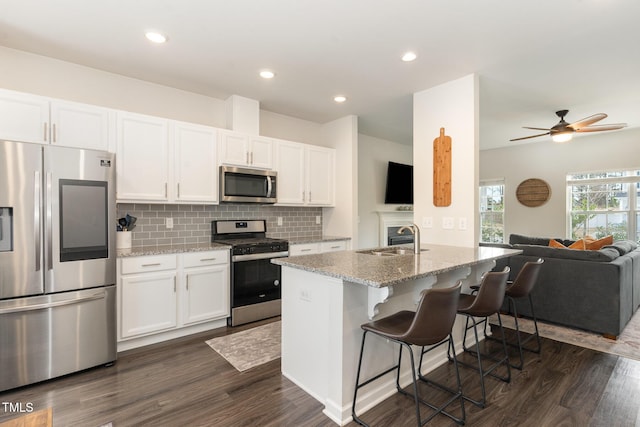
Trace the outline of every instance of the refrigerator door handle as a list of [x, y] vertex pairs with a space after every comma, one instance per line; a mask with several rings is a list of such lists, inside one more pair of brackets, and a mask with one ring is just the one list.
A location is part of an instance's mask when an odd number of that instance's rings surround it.
[[52, 173], [49, 171], [46, 175], [46, 220], [47, 224], [46, 231], [46, 246], [47, 254], [46, 258], [47, 262], [47, 270], [53, 270], [53, 257], [52, 232], [53, 228], [52, 207]]
[[102, 299], [106, 297], [106, 291], [101, 291], [101, 292], [85, 297], [54, 302], [46, 303], [42, 303], [24, 306], [14, 307], [10, 308], [0, 309], [0, 315], [45, 309], [81, 303], [94, 300]]
[[34, 176], [34, 228], [35, 250], [35, 271], [40, 271], [41, 267], [41, 258], [42, 248], [41, 246], [42, 242], [40, 218], [41, 212], [41, 180], [39, 171], [35, 171]]

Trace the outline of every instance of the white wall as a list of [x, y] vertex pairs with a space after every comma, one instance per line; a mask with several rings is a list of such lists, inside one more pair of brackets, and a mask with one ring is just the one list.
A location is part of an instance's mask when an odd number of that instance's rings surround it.
[[[414, 178], [414, 222], [420, 227], [422, 242], [471, 247], [477, 245], [478, 237], [476, 231], [478, 227], [478, 113], [479, 109], [478, 80], [477, 75], [470, 75], [415, 94], [414, 93], [413, 114], [414, 131], [413, 146]], [[452, 162], [451, 205], [447, 207], [435, 207], [433, 203], [433, 140], [439, 137], [441, 127], [445, 127], [445, 134], [452, 139]], [[443, 229], [442, 221], [445, 216], [454, 220], [454, 229]], [[428, 228], [424, 226], [424, 218], [432, 218], [434, 227]], [[466, 220], [466, 230], [459, 229], [460, 218]]]
[[359, 220], [358, 229], [358, 248], [379, 247], [379, 215], [375, 212], [394, 210], [398, 205], [384, 205], [384, 199], [386, 182], [387, 166], [388, 162], [392, 161], [405, 164], [413, 164], [413, 149], [411, 145], [402, 144], [365, 135], [358, 134], [358, 209]]
[[336, 171], [335, 176], [335, 207], [329, 208], [323, 208], [323, 234], [328, 235], [350, 237], [352, 249], [358, 247], [358, 229], [357, 225], [358, 205], [357, 189], [358, 185], [358, 129], [357, 116], [346, 116], [323, 125], [323, 139], [329, 147], [336, 149], [335, 160]]
[[[91, 68], [75, 64], [0, 46], [0, 63], [2, 67], [0, 82], [2, 88], [133, 112], [222, 128], [226, 128], [226, 105], [225, 100], [202, 95]], [[317, 145], [323, 145], [321, 124], [269, 112], [260, 111], [260, 128], [263, 135]]]
[[[566, 229], [567, 217], [566, 190], [566, 175], [569, 173], [640, 168], [640, 129], [628, 129], [624, 130], [590, 135], [578, 135], [570, 142], [558, 145], [547, 138], [540, 138], [538, 142], [491, 150], [480, 151], [480, 179], [505, 178], [505, 241], [513, 233], [539, 237], [568, 236]], [[551, 188], [551, 197], [547, 203], [539, 207], [530, 208], [519, 203], [515, 196], [517, 186], [527, 178], [538, 178], [547, 182]]]
[[260, 135], [309, 144], [313, 145], [328, 146], [322, 137], [322, 125], [318, 123], [313, 122], [263, 110], [260, 110]]

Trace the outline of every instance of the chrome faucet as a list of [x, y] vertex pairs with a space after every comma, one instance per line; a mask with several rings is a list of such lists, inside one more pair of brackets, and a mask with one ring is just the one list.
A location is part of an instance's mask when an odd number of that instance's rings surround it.
[[402, 226], [397, 232], [399, 234], [404, 234], [404, 230], [409, 230], [414, 236], [414, 254], [420, 254], [420, 231], [418, 226], [414, 223], [415, 224]]

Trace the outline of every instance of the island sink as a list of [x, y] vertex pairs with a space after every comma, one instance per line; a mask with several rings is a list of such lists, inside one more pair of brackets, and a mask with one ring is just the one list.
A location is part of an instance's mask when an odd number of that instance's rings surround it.
[[[363, 250], [356, 251], [357, 253], [362, 254], [378, 256], [388, 256], [409, 255], [413, 255], [415, 251], [411, 248], [396, 248], [390, 247], [392, 248], [383, 248]], [[420, 249], [421, 252], [427, 251], [429, 249]]]

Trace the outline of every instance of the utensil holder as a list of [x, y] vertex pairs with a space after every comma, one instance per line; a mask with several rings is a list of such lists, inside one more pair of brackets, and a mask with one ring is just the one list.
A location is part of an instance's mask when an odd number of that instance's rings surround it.
[[116, 232], [117, 240], [116, 238], [116, 243], [117, 249], [124, 249], [131, 248], [132, 242], [132, 232], [128, 231], [118, 231], [120, 232]]

